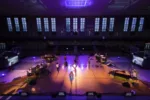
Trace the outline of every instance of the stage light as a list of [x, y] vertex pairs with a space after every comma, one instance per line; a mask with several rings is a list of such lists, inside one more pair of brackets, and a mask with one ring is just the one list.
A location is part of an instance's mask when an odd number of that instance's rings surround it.
[[133, 96], [132, 92], [128, 92], [124, 94], [126, 95], [124, 96], [128, 97], [132, 97]]
[[58, 96], [64, 96], [62, 97], [66, 96], [66, 93], [64, 92], [60, 92], [59, 91]]
[[31, 88], [31, 91], [34, 92], [37, 90], [35, 88]]
[[75, 64], [73, 64], [74, 69], [76, 67], [78, 66]]
[[22, 91], [21, 96], [28, 96], [28, 93], [24, 92], [23, 93]]
[[5, 76], [4, 72], [2, 75], [3, 76]]
[[67, 50], [69, 49], [67, 48], [66, 48]]
[[71, 71], [74, 71], [74, 69], [75, 68], [71, 67]]
[[82, 48], [83, 50], [85, 49], [83, 48]]
[[68, 69], [72, 68], [71, 67], [70, 63], [68, 66]]
[[87, 2], [87, 0], [66, 0], [66, 4], [69, 6], [85, 6]]
[[81, 64], [81, 68], [83, 71], [84, 68], [84, 66], [83, 68], [84, 64]]
[[62, 65], [62, 69], [64, 69], [64, 65]]
[[84, 68], [82, 65], [81, 69], [83, 70]]
[[91, 0], [65, 0], [65, 6], [71, 8], [80, 8], [88, 6], [92, 4]]
[[88, 92], [87, 91], [86, 96], [95, 96], [97, 94], [94, 92]]

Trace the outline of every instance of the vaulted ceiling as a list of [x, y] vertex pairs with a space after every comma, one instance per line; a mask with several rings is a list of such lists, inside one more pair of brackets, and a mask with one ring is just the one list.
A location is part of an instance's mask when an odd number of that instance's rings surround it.
[[[7, 15], [5, 16], [12, 15], [27, 15], [46, 16], [96, 16], [113, 15], [150, 15], [150, 0], [89, 0], [92, 2], [91, 5], [80, 8], [70, 8], [65, 5], [65, 0], [1, 0], [0, 3], [0, 15]], [[83, 0], [76, 0], [79, 1], [85, 1]], [[76, 1], [74, 0], [69, 0], [72, 1]]]

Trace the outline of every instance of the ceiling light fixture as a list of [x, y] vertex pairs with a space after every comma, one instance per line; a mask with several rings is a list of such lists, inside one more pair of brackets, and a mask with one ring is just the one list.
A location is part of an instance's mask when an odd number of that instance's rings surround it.
[[65, 6], [71, 8], [80, 8], [88, 6], [92, 4], [91, 1], [92, 0], [65, 0]]

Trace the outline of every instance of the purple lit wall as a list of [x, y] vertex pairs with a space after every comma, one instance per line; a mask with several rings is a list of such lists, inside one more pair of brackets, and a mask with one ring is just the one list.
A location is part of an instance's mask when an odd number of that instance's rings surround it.
[[81, 8], [89, 6], [92, 4], [91, 0], [65, 0], [65, 6], [69, 8]]

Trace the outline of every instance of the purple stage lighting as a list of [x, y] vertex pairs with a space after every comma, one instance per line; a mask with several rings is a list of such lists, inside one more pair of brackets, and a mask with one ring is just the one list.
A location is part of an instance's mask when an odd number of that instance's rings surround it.
[[2, 75], [3, 76], [5, 76], [4, 72]]
[[74, 8], [78, 8], [85, 7], [91, 5], [91, 0], [65, 0], [65, 3], [66, 7]]

